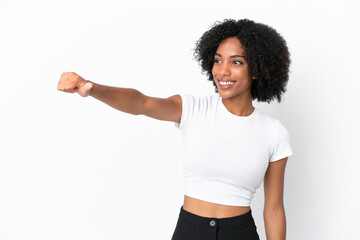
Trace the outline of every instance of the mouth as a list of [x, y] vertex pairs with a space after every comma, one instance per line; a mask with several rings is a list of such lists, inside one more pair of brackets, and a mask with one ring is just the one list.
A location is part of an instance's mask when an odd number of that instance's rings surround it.
[[225, 79], [217, 79], [219, 84], [220, 88], [224, 90], [227, 89], [231, 88], [232, 86], [236, 81]]

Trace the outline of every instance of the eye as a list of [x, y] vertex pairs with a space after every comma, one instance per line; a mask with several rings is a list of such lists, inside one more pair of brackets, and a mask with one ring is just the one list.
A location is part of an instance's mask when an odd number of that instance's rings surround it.
[[240, 65], [244, 64], [240, 61], [234, 61], [234, 63], [237, 63], [235, 62], [240, 63], [236, 65]]
[[214, 59], [214, 62], [217, 63], [217, 61], [221, 61], [217, 59]]

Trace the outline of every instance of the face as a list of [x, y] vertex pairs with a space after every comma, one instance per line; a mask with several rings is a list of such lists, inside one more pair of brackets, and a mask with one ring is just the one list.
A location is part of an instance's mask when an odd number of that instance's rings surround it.
[[245, 52], [239, 40], [235, 37], [230, 37], [223, 40], [218, 47], [215, 54], [214, 59], [214, 63], [212, 71], [213, 77], [217, 87], [219, 95], [224, 98], [232, 98], [236, 96], [247, 96], [251, 97], [251, 85], [254, 78], [249, 76], [248, 65], [243, 56]]

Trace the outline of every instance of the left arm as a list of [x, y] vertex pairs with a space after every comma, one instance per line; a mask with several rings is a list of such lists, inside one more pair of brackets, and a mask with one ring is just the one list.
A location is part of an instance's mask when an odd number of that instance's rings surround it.
[[265, 226], [267, 240], [286, 240], [286, 219], [283, 201], [284, 176], [286, 164], [288, 157], [279, 160], [274, 162], [270, 162], [267, 170], [264, 177], [264, 207], [263, 214]]

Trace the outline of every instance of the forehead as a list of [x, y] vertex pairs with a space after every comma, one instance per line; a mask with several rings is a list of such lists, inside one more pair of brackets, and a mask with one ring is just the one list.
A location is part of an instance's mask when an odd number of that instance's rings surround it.
[[216, 52], [228, 52], [240, 54], [244, 54], [244, 50], [241, 43], [240, 42], [236, 37], [231, 37], [224, 39], [219, 45]]

